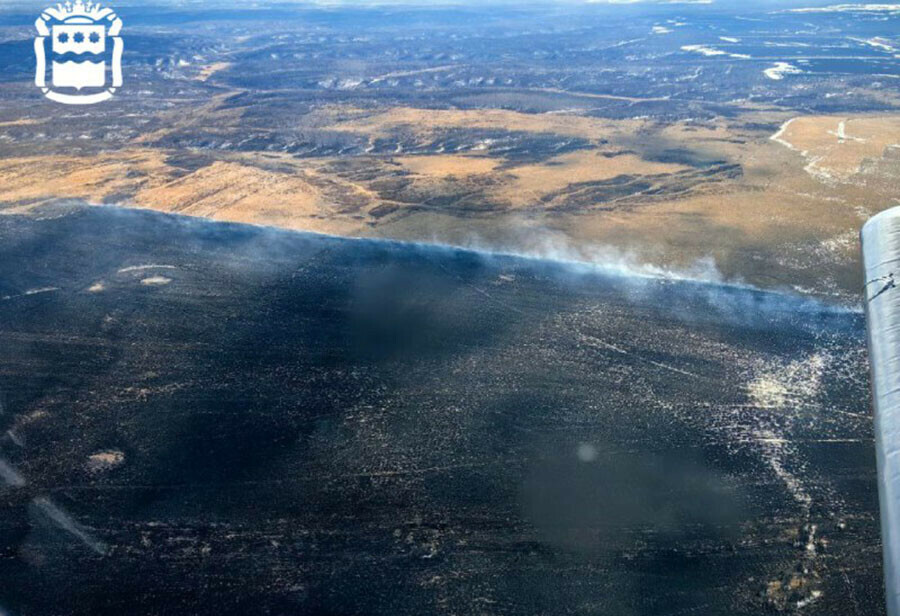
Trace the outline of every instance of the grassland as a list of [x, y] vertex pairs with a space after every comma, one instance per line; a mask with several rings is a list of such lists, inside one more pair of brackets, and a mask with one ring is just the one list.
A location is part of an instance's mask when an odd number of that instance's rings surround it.
[[[769, 286], [785, 286], [823, 294], [852, 295], [857, 284], [855, 231], [868, 216], [895, 203], [900, 161], [900, 115], [756, 117], [756, 124], [782, 126], [779, 131], [749, 130], [732, 121], [662, 123], [650, 120], [607, 120], [567, 114], [531, 114], [501, 110], [457, 111], [399, 108], [370, 112], [333, 106], [315, 111], [321, 129], [346, 134], [363, 141], [397, 143], [399, 152], [300, 158], [282, 153], [187, 150], [156, 147], [160, 133], [140, 135], [124, 149], [78, 156], [57, 155], [10, 157], [0, 160], [0, 200], [6, 213], [20, 212], [63, 197], [152, 209], [189, 215], [351, 236], [374, 236], [486, 246], [520, 252], [564, 252], [576, 258], [592, 259], [611, 248], [633, 260], [684, 270], [702, 258], [714, 259], [723, 276]], [[480, 130], [527, 139], [582, 140], [577, 148], [528, 160], [491, 149], [495, 139], [478, 137]], [[209, 124], [238, 131], [243, 112], [222, 106], [220, 100], [174, 122], [165, 134]], [[465, 135], [457, 152], [442, 151], [436, 144], [449, 134]]]

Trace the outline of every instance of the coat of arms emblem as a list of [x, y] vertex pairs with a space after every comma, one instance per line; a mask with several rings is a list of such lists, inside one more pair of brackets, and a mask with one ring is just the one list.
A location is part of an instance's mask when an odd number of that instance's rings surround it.
[[[37, 60], [35, 82], [47, 98], [65, 104], [81, 105], [97, 103], [110, 99], [122, 84], [122, 70], [121, 61], [124, 45], [120, 34], [122, 22], [111, 8], [105, 8], [98, 4], [76, 0], [45, 9], [35, 23], [38, 33], [34, 45]], [[51, 80], [48, 85], [47, 69], [48, 59], [47, 40], [50, 38]]]

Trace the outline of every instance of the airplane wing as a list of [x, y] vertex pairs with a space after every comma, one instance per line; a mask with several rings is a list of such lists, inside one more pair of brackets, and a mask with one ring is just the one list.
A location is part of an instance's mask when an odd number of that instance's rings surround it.
[[861, 234], [866, 281], [865, 296], [868, 341], [874, 402], [876, 450], [887, 603], [889, 616], [900, 616], [900, 517], [900, 208], [893, 208], [877, 215], [866, 223]]

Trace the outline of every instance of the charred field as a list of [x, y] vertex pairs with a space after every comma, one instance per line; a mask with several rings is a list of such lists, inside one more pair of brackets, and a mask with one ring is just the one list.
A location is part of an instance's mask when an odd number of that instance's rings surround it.
[[752, 614], [803, 611], [807, 614], [883, 614], [874, 462], [862, 314], [809, 299], [704, 281], [633, 277], [590, 267], [381, 240], [350, 240], [117, 208], [54, 205], [0, 218], [0, 587], [0, 609], [10, 614], [223, 614], [652, 614], [696, 610], [706, 614]]

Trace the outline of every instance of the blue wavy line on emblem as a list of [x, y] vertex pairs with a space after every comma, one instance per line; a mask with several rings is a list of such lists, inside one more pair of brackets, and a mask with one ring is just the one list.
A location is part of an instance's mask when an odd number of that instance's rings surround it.
[[78, 63], [87, 61], [92, 62], [98, 62], [107, 59], [107, 54], [78, 53], [72, 52], [62, 53], [64, 54], [52, 53], [51, 56], [51, 61], [60, 63], [69, 62], [76, 62]]

